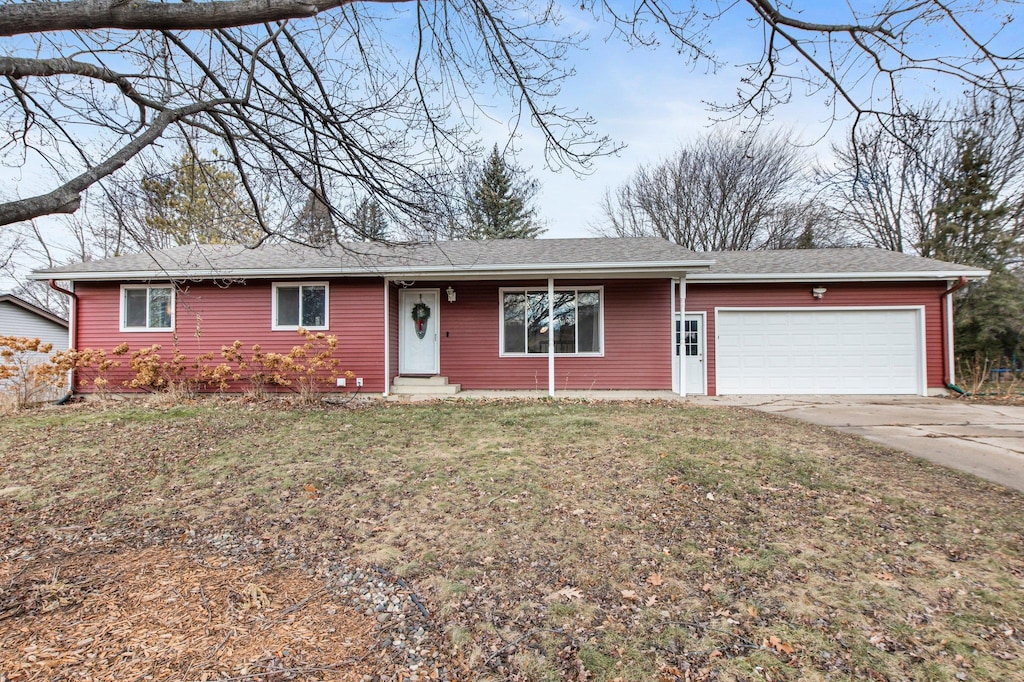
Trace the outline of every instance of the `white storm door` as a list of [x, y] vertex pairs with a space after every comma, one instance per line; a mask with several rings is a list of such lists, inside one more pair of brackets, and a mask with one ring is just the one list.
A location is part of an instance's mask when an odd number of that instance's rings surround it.
[[[685, 359], [685, 382], [687, 395], [702, 395], [706, 393], [705, 350], [705, 335], [704, 322], [705, 316], [701, 314], [687, 314], [681, 324], [680, 317], [677, 313], [675, 319], [674, 364], [678, 362], [681, 351]], [[678, 375], [674, 373], [673, 389], [678, 391]]]
[[685, 315], [683, 327], [683, 352], [685, 359], [686, 383], [686, 394], [701, 395], [706, 394], [705, 381], [705, 342], [704, 315]]
[[421, 375], [435, 375], [439, 373], [439, 291], [435, 289], [402, 289], [399, 296], [399, 370], [400, 374]]

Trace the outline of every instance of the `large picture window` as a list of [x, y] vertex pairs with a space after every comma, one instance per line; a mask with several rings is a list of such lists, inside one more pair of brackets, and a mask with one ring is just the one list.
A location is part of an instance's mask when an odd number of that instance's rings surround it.
[[272, 330], [296, 330], [302, 328], [309, 330], [325, 330], [329, 329], [328, 314], [328, 285], [320, 283], [273, 284], [273, 319]]
[[156, 286], [144, 285], [122, 285], [121, 293], [120, 331], [174, 331], [174, 288], [169, 285]]
[[554, 344], [554, 352], [559, 355], [602, 354], [601, 288], [591, 289], [555, 289], [553, 305], [549, 307], [548, 290], [501, 290], [502, 310], [501, 350], [503, 355], [526, 354], [548, 354], [550, 342]]

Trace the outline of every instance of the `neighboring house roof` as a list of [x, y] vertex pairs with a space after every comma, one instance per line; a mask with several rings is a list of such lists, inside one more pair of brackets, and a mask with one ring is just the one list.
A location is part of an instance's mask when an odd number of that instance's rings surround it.
[[854, 248], [806, 249], [755, 251], [723, 251], [705, 252], [700, 255], [714, 260], [714, 265], [707, 271], [688, 275], [688, 280], [713, 282], [821, 280], [853, 280], [860, 281], [905, 279], [909, 280], [958, 278], [962, 276], [972, 279], [981, 278], [990, 274], [987, 270], [876, 248]]
[[455, 277], [566, 276], [606, 275], [653, 276], [687, 273], [687, 279], [698, 282], [826, 280], [874, 280], [980, 278], [989, 273], [985, 270], [873, 248], [814, 249], [802, 250], [694, 252], [659, 238], [591, 238], [563, 239], [460, 241], [405, 245], [351, 243], [324, 249], [293, 245], [270, 245], [252, 249], [239, 246], [197, 245], [148, 252], [36, 271], [33, 279], [116, 280], [255, 278], [310, 276], [383, 276], [402, 279]]
[[667, 271], [706, 269], [712, 261], [694, 252], [657, 238], [591, 238], [582, 239], [505, 240], [440, 242], [411, 245], [391, 245], [375, 243], [349, 243], [322, 249], [293, 245], [272, 245], [251, 249], [238, 246], [196, 245], [93, 261], [34, 272], [32, 277], [80, 280], [127, 279], [311, 276], [354, 276], [369, 275], [406, 278], [553, 275], [567, 276], [600, 274], [663, 275]]
[[67, 320], [59, 316], [26, 301], [12, 294], [0, 294], [0, 304], [7, 303], [23, 309], [28, 312], [54, 323], [67, 328], [68, 324]]

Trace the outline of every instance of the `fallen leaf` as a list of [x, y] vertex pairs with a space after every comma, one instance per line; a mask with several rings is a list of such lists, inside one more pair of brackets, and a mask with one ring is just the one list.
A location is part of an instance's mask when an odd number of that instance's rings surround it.
[[706, 496], [706, 498], [710, 501], [715, 501], [714, 493], [712, 492], [708, 492]]
[[638, 600], [638, 596], [636, 592], [632, 590], [622, 590], [621, 595], [624, 600], [630, 601], [634, 601]]
[[653, 573], [648, 576], [647, 581], [650, 584], [656, 587], [662, 585], [664, 581], [662, 577], [659, 573]]
[[763, 641], [762, 646], [772, 649], [780, 653], [791, 654], [795, 651], [794, 647], [777, 636], [773, 635], [768, 638], [769, 639]]
[[582, 592], [578, 589], [574, 587], [567, 587], [558, 591], [558, 594], [568, 599], [575, 599], [577, 600], [582, 598]]

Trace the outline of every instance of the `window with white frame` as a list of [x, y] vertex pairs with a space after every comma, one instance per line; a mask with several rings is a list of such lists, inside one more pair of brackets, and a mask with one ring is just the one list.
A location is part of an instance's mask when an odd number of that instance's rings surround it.
[[122, 285], [121, 292], [120, 331], [174, 331], [174, 287], [169, 285]]
[[555, 289], [553, 305], [549, 307], [548, 290], [501, 289], [502, 322], [501, 333], [501, 355], [536, 354], [548, 354], [549, 343], [553, 343], [555, 355], [598, 355], [603, 352], [602, 331], [602, 288]]
[[329, 329], [328, 314], [328, 285], [322, 281], [313, 283], [274, 283], [273, 288], [272, 313], [272, 330], [296, 330], [301, 328], [308, 330], [325, 330]]

